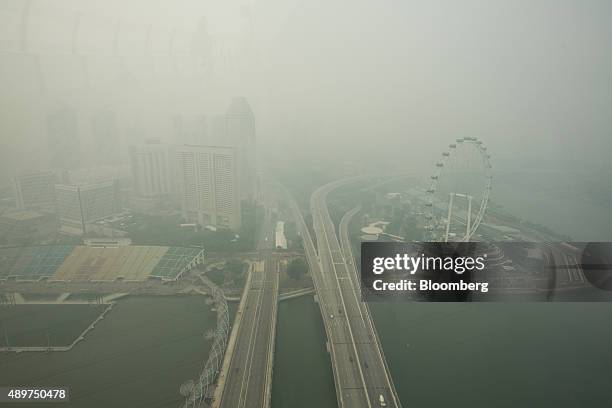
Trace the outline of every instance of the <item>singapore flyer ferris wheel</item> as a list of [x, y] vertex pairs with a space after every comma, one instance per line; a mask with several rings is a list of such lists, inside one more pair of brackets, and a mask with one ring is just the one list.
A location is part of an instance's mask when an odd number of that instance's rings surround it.
[[[425, 199], [426, 213], [426, 224], [425, 228], [429, 233], [429, 238], [434, 241], [470, 241], [483, 220], [489, 201], [492, 183], [490, 156], [487, 148], [482, 141], [475, 137], [458, 138], [455, 143], [449, 145], [447, 151], [443, 152], [441, 160], [436, 163], [435, 171], [430, 177]], [[468, 170], [460, 167], [467, 164], [472, 166]]]

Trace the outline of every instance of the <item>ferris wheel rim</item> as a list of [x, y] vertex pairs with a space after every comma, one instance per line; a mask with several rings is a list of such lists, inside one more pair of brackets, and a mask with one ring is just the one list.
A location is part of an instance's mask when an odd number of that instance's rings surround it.
[[[490, 155], [487, 148], [483, 142], [475, 137], [457, 138], [455, 143], [451, 143], [448, 149], [442, 153], [442, 159], [436, 163], [434, 174], [430, 178], [430, 183], [427, 192], [429, 199], [427, 206], [429, 207], [429, 213], [427, 216], [429, 223], [434, 224], [433, 207], [433, 201], [434, 195], [437, 191], [439, 181], [447, 162], [451, 156], [451, 151], [456, 151], [458, 146], [470, 145], [475, 146], [480, 156], [483, 163], [483, 171], [485, 178], [485, 184], [482, 196], [478, 210], [470, 227], [462, 241], [469, 241], [480, 225], [484, 217], [488, 205], [492, 183], [492, 175], [490, 159]], [[428, 225], [427, 230], [435, 231], [434, 225]]]

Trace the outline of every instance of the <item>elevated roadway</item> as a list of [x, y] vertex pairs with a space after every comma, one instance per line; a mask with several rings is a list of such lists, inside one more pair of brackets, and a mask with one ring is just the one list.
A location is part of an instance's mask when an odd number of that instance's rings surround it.
[[241, 321], [227, 374], [221, 399], [218, 404], [213, 406], [232, 408], [258, 408], [270, 406], [273, 349], [275, 340], [276, 312], [278, 296], [278, 272], [279, 264], [272, 254], [251, 271], [250, 287], [245, 293], [246, 298], [243, 306]]
[[265, 408], [270, 406], [277, 313], [280, 257], [271, 251], [273, 242], [271, 235], [270, 215], [267, 211], [258, 246], [258, 249], [262, 255], [262, 260], [256, 263], [250, 274], [239, 308], [236, 323], [233, 348], [227, 355], [229, 362], [224, 364], [224, 371], [219, 386], [223, 389], [217, 390], [218, 399], [213, 401], [212, 408]]
[[296, 203], [290, 199], [291, 208], [299, 231], [302, 236], [305, 250], [313, 279], [327, 337], [339, 407], [401, 407], [367, 306], [360, 302], [358, 291], [359, 286], [352, 258], [344, 253], [337, 238], [334, 225], [328, 212], [326, 200], [328, 193], [338, 187], [357, 179], [345, 179], [325, 185], [314, 192], [311, 198], [311, 210], [317, 246], [316, 250], [308, 228]]

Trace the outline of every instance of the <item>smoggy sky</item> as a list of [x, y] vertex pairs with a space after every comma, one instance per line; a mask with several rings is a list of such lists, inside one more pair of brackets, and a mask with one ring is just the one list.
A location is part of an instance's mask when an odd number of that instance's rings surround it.
[[[47, 111], [66, 104], [77, 107], [84, 144], [90, 136], [87, 116], [97, 109], [108, 108], [119, 112], [122, 134], [137, 128], [144, 134], [172, 142], [171, 115], [216, 114], [224, 110], [231, 95], [248, 96], [258, 121], [258, 137], [266, 147], [287, 153], [288, 147], [311, 154], [312, 159], [328, 160], [335, 157], [388, 158], [407, 170], [416, 170], [435, 161], [445, 146], [457, 137], [476, 136], [485, 140], [497, 163], [505, 168], [541, 167], [568, 168], [607, 165], [612, 139], [612, 4], [608, 1], [528, 0], [445, 0], [364, 1], [308, 0], [234, 2], [117, 0], [101, 2], [86, 0], [32, 0], [27, 55], [19, 52], [21, 1], [0, 1], [0, 86], [5, 90], [0, 97], [1, 172], [3, 181], [12, 171], [44, 166], [45, 144], [44, 118]], [[201, 17], [206, 17], [211, 56], [192, 64], [194, 31]], [[82, 11], [76, 54], [88, 56], [86, 74], [70, 46], [74, 12]], [[125, 56], [122, 66], [112, 52], [114, 21], [123, 20], [118, 53]], [[148, 24], [153, 27], [147, 52], [143, 44]], [[172, 31], [175, 57], [166, 56]], [[43, 54], [38, 69], [29, 54]], [[37, 83], [39, 69], [43, 71], [44, 91]], [[22, 161], [26, 155], [36, 158], [35, 163]]]

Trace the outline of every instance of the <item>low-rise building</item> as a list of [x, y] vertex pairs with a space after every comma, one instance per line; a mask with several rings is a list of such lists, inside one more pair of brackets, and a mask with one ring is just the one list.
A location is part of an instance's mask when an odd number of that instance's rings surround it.
[[56, 210], [60, 225], [60, 232], [72, 235], [81, 235], [87, 232], [87, 225], [113, 215], [119, 212], [117, 201], [117, 187], [115, 182], [110, 181], [95, 184], [77, 185], [55, 185], [56, 199]]
[[55, 195], [54, 186], [58, 180], [54, 172], [48, 171], [19, 175], [14, 177], [14, 185], [16, 204], [17, 208], [22, 210], [26, 209], [30, 209], [48, 211], [53, 211], [55, 202]]

